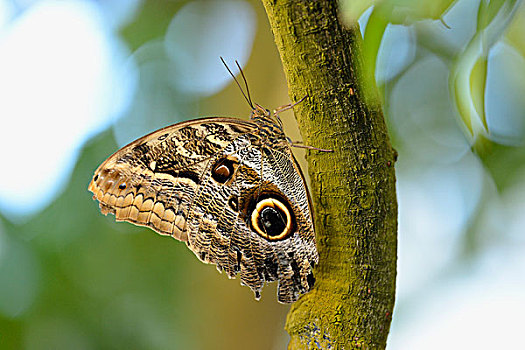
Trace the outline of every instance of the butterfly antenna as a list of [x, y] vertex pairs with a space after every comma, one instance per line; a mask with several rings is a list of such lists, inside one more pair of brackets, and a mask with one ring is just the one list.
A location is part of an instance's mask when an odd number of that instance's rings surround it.
[[[221, 60], [224, 65], [229, 73], [232, 77], [236, 83], [240, 90], [242, 94], [252, 109], [253, 110], [254, 108], [250, 98], [248, 98], [240, 84], [222, 57], [220, 57]], [[243, 73], [241, 69], [241, 73], [246, 84], [246, 81]], [[249, 90], [248, 92], [248, 97], [249, 95]], [[236, 60], [237, 66], [238, 64]]]
[[240, 72], [244, 82], [246, 89], [246, 90], [248, 97], [249, 103], [253, 110], [254, 108], [252, 102], [248, 85], [247, 80], [241, 67], [237, 60], [235, 62]]

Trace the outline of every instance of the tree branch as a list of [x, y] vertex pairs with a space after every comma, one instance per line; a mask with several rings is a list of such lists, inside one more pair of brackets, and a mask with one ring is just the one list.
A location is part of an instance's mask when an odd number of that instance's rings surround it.
[[287, 320], [286, 328], [291, 336], [290, 349], [321, 348], [385, 348], [394, 304], [395, 288], [397, 237], [397, 209], [394, 167], [396, 155], [390, 143], [375, 86], [363, 68], [360, 55], [361, 37], [358, 27], [344, 28], [337, 15], [337, 2], [333, 0], [302, 1], [298, 0], [263, 0], [282, 61], [292, 101], [296, 101], [307, 95], [306, 100], [294, 108], [305, 143], [311, 146], [335, 150], [332, 154], [308, 150], [308, 157], [312, 196], [314, 201], [317, 244], [321, 261], [314, 271], [316, 282], [314, 289], [293, 305]]

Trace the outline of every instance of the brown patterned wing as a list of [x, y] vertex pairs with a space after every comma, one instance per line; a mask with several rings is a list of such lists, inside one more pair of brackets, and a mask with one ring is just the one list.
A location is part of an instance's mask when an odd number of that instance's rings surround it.
[[88, 188], [99, 202], [101, 210], [104, 214], [111, 213], [115, 215], [117, 221], [128, 221], [138, 225], [148, 226], [161, 234], [170, 235], [182, 241], [187, 241], [186, 219], [196, 193], [204, 179], [206, 170], [213, 158], [239, 136], [257, 130], [254, 124], [234, 119], [218, 118], [207, 118], [180, 123], [161, 129], [134, 141], [116, 152], [99, 166]]
[[223, 118], [208, 118], [178, 124], [162, 129], [135, 141], [113, 154], [97, 169], [89, 187], [104, 214], [113, 213], [118, 221], [128, 221], [138, 225], [148, 226], [161, 234], [170, 235], [186, 243], [201, 261], [217, 264], [218, 271], [225, 271], [231, 279], [240, 273], [241, 282], [253, 290], [257, 299], [265, 282], [279, 280], [279, 302], [292, 302], [311, 287], [311, 266], [318, 260], [307, 192], [303, 178], [288, 147], [267, 147], [259, 135], [259, 126], [255, 123]]

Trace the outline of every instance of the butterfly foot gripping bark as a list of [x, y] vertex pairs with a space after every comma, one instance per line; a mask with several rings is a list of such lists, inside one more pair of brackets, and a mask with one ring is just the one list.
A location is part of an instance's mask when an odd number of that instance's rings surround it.
[[281, 126], [268, 111], [256, 105], [249, 121], [225, 118], [206, 118], [176, 124], [151, 133], [118, 150], [98, 167], [89, 187], [104, 214], [113, 213], [118, 221], [126, 221], [151, 228], [162, 235], [168, 235], [185, 242], [202, 262], [214, 264], [232, 278], [240, 275], [241, 282], [253, 290], [257, 300], [265, 282], [278, 280], [278, 301], [285, 303], [292, 303], [313, 286], [312, 266], [318, 262], [310, 200], [305, 181]]

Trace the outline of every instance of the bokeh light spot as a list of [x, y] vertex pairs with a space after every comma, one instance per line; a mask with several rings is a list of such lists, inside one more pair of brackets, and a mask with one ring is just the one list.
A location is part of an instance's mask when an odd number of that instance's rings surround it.
[[10, 164], [0, 174], [0, 209], [4, 214], [14, 218], [33, 213], [44, 207], [65, 186], [78, 154], [79, 149], [86, 138], [103, 129], [121, 110], [128, 95], [127, 84], [119, 80], [119, 62], [123, 55], [117, 42], [108, 35], [98, 9], [93, 3], [80, 1], [57, 2], [53, 1], [42, 1], [23, 12], [0, 38], [0, 113], [3, 123], [0, 133], [0, 147], [4, 164]]
[[173, 77], [173, 83], [180, 91], [205, 96], [216, 93], [232, 80], [219, 59], [220, 56], [224, 57], [228, 63], [238, 60], [243, 67], [249, 58], [255, 33], [256, 23], [256, 17], [251, 5], [243, 1], [222, 1], [218, 2], [200, 1], [194, 1], [184, 6], [176, 15], [170, 24], [165, 38], [166, 52], [176, 68]]

